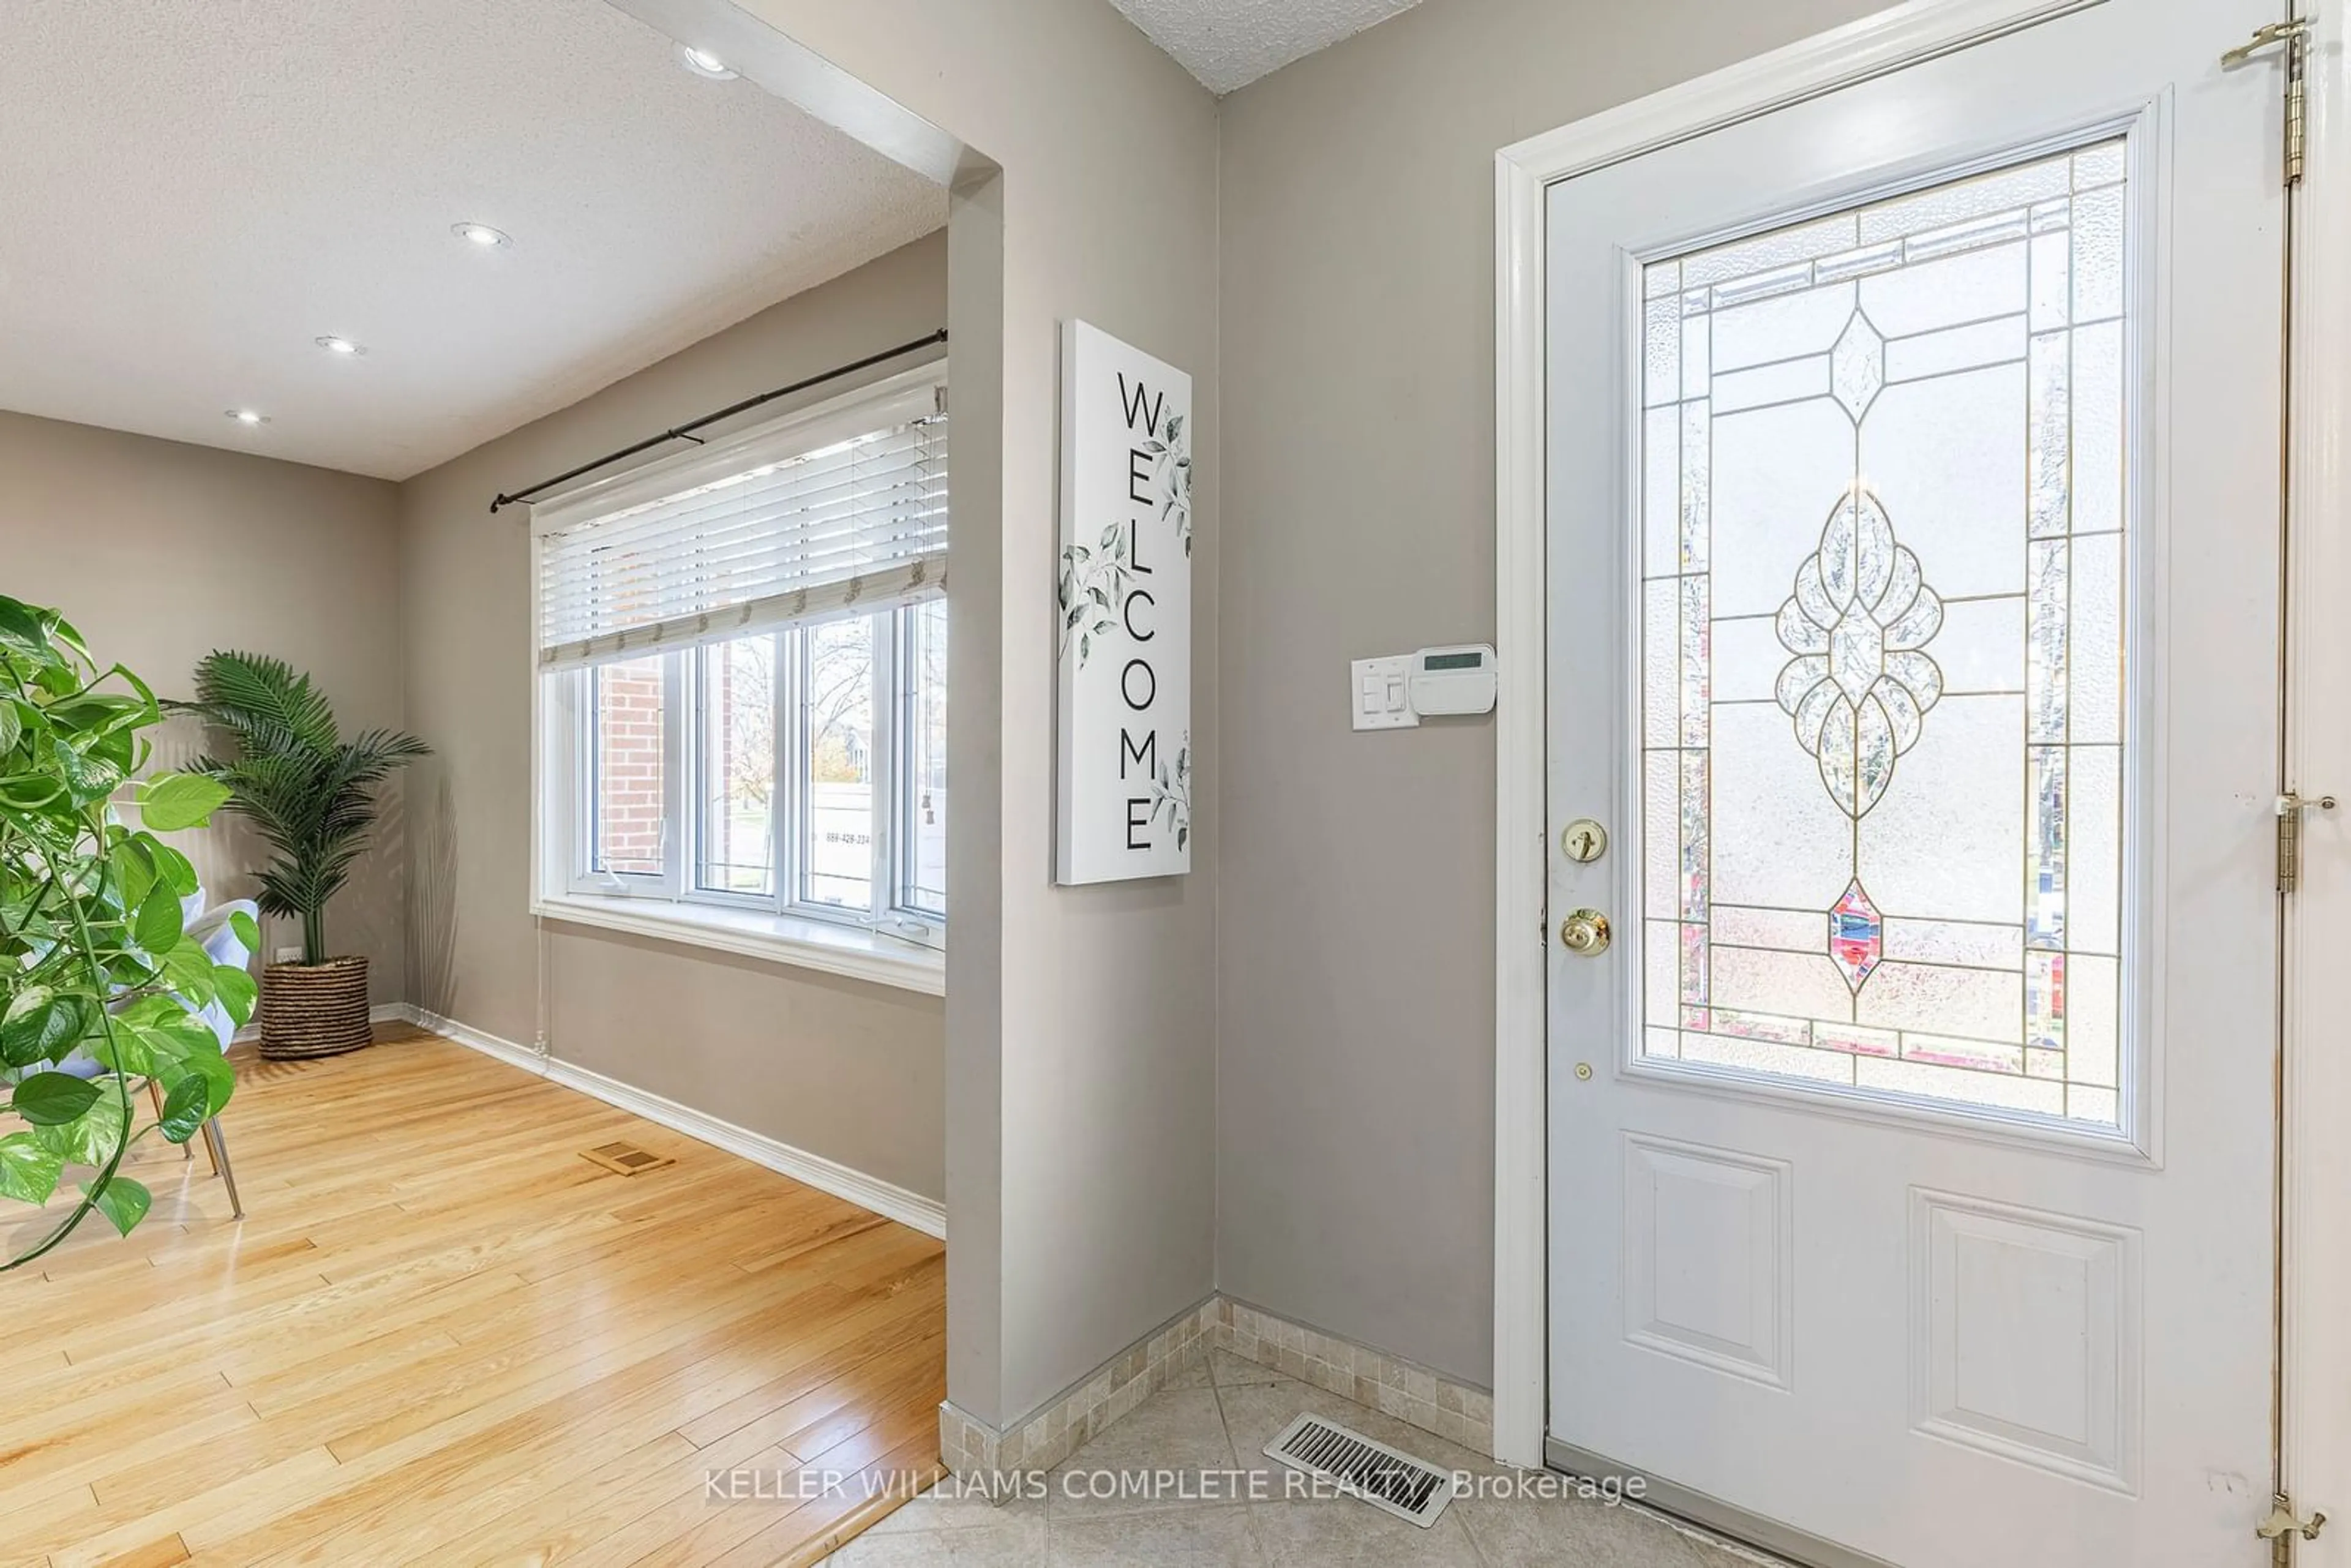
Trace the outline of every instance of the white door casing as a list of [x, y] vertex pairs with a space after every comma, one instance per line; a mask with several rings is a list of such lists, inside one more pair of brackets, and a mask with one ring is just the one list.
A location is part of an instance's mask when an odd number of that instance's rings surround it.
[[[2306, 821], [2300, 885], [2288, 904], [2285, 1026], [2286, 1194], [2283, 1480], [2302, 1515], [2331, 1511], [2339, 1523], [2296, 1549], [2296, 1568], [2351, 1568], [2351, 1531], [2341, 1529], [2346, 1482], [2351, 1475], [2351, 1316], [2341, 1309], [2351, 1288], [2351, 1148], [2340, 1131], [2351, 1116], [2351, 1054], [2342, 1051], [2339, 1020], [2351, 1011], [2351, 863], [2343, 856], [2346, 814], [2337, 810]], [[2341, 0], [2305, 6], [2314, 24], [2308, 90], [2310, 153], [2298, 201], [2294, 354], [2288, 786], [2306, 795], [2338, 793], [2351, 774], [2351, 618], [2341, 613], [2351, 569], [2351, 295], [2329, 282], [2351, 275], [2351, 67]]]
[[[1551, 952], [1551, 1431], [1566, 1444], [1908, 1568], [1945, 1563], [2254, 1562], [2249, 1525], [2267, 1490], [2271, 996], [2275, 919], [2262, 856], [2274, 771], [2276, 343], [2231, 321], [2275, 322], [2282, 204], [2274, 191], [2274, 83], [2217, 72], [2217, 52], [2264, 18], [2252, 6], [2113, 1], [1553, 185], [1545, 278], [1504, 274], [1505, 305], [1540, 287], [1549, 312], [1551, 826], [1587, 813], [1610, 823], [1618, 847], [1588, 868], [1552, 856], [1552, 913], [1589, 903], [1612, 913], [1619, 946], [1598, 960]], [[1639, 457], [1638, 257], [1653, 260], [2090, 142], [2128, 171], [2134, 267], [2130, 572], [2132, 881], [2119, 904], [2147, 917], [2124, 946], [2126, 1054], [2116, 1093], [2085, 1085], [2072, 1124], [2023, 1066], [1997, 1096], [2051, 1113], [2045, 1119], [1750, 1078], [1646, 1055], [1640, 1036], [1641, 797], [1632, 759]], [[1968, 588], [1967, 530], [1938, 534], [1894, 464], [1890, 523], [1865, 494], [1823, 531], [1816, 562], [1876, 553]], [[1838, 393], [1856, 441], [1877, 389], [1954, 347], [1855, 319], [1822, 360], [1865, 365]], [[1951, 760], [1927, 749], [1855, 773], [1800, 714], [1795, 733], [1852, 820]], [[1844, 976], [1853, 992], [1901, 970], [1882, 938], [1898, 916], [1847, 895]], [[1946, 692], [1940, 674], [1886, 694], [1905, 753]], [[1912, 1089], [1909, 1035], [1860, 1028], [1885, 1090]], [[2017, 694], [1951, 685], [1939, 720], [1953, 731]], [[1941, 624], [1939, 607], [1871, 640], [1874, 660]], [[1835, 606], [1782, 632], [1771, 661], [1808, 652]], [[1509, 1297], [1498, 1301], [1498, 1368], [1525, 1350]], [[1512, 1458], [1516, 1387], [1498, 1370], [1498, 1438]], [[2242, 656], [2165, 661], [2171, 645]]]

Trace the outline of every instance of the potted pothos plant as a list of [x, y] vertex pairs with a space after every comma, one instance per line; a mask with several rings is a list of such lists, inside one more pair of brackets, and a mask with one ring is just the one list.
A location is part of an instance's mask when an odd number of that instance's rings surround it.
[[[199, 775], [166, 772], [132, 783], [150, 758], [147, 731], [165, 716], [151, 688], [122, 666], [99, 667], [77, 631], [56, 612], [0, 595], [0, 1199], [47, 1208], [68, 1173], [79, 1172], [77, 1199], [54, 1226], [36, 1226], [26, 1241], [0, 1240], [0, 1272], [29, 1263], [60, 1244], [94, 1211], [126, 1235], [150, 1210], [151, 1193], [121, 1170], [127, 1153], [149, 1134], [183, 1145], [227, 1103], [236, 1082], [212, 1024], [196, 1014], [217, 1002], [235, 1025], [251, 1018], [256, 988], [245, 968], [214, 965], [201, 944], [183, 930], [183, 901], [198, 891], [192, 862], [156, 835], [203, 825], [228, 796], [221, 783]], [[148, 1079], [163, 1088], [161, 1113], [141, 1126], [133, 1086]], [[129, 826], [112, 801], [131, 789], [141, 825]]]
[[370, 842], [378, 815], [377, 787], [396, 768], [430, 753], [423, 742], [397, 729], [368, 729], [345, 739], [325, 693], [283, 660], [245, 653], [215, 651], [202, 660], [195, 670], [196, 701], [185, 706], [235, 739], [233, 755], [201, 758], [193, 768], [226, 788], [229, 810], [251, 821], [275, 854], [258, 875], [257, 904], [267, 914], [300, 918], [302, 960], [266, 966], [260, 988], [261, 1056], [278, 1060], [331, 1055], [371, 1044], [366, 956], [329, 955], [325, 935], [325, 910]]

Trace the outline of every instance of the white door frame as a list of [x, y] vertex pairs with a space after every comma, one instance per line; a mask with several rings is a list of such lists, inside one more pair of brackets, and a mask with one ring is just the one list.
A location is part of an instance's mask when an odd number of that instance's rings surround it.
[[[2304, 8], [2314, 23], [2308, 72], [2310, 152], [2295, 219], [2296, 313], [2291, 351], [2289, 484], [2287, 777], [2303, 794], [2347, 793], [2337, 781], [2351, 782], [2351, 620], [2325, 591], [2351, 584], [2351, 295], [2325, 288], [2324, 280], [2351, 276], [2351, 42], [2345, 0], [2317, 0]], [[2351, 1339], [2342, 1304], [2351, 1289], [2351, 1150], [2342, 1136], [2351, 1122], [2351, 1058], [2342, 1047], [2343, 1019], [2351, 1016], [2351, 977], [2342, 956], [2351, 949], [2351, 864], [2346, 864], [2346, 809], [2306, 822], [2300, 888], [2292, 897], [2285, 929], [2284, 1041], [2285, 1269], [2282, 1294], [2285, 1378], [2283, 1425], [2285, 1484], [2304, 1513], [2333, 1504], [2338, 1520], [2351, 1518], [2351, 1412], [2340, 1392], [2351, 1385]], [[2351, 1530], [2337, 1529], [2298, 1549], [2298, 1568], [2351, 1568]]]
[[[1546, 892], [1544, 386], [1545, 189], [1549, 184], [2104, 0], [1910, 0], [1904, 5], [1511, 145], [1496, 153], [1496, 373], [1498, 701], [1494, 1439], [1496, 1458], [1526, 1467], [1542, 1465], [1546, 1400]], [[2287, 1274], [2284, 1283], [2286, 1453], [2304, 1481], [2302, 1510], [2328, 1507], [2351, 1524], [2351, 1496], [2311, 1492], [2351, 1481], [2351, 1411], [2325, 1393], [2351, 1385], [2351, 1339], [2338, 1305], [2351, 1284], [2351, 1052], [2325, 1051], [2325, 1030], [2299, 1021], [2351, 1018], [2351, 864], [2341, 853], [2351, 812], [2351, 616], [2324, 600], [2325, 586], [2351, 586], [2351, 297], [2318, 297], [2311, 281], [2351, 275], [2351, 64], [2345, 39], [2346, 0], [2314, 0], [2309, 84], [2310, 157], [2295, 221], [2301, 292], [2293, 351], [2290, 582], [2301, 612], [2291, 620], [2289, 749], [2296, 786], [2305, 794], [2343, 793], [2346, 809], [2309, 820], [2301, 890], [2290, 901], [2285, 949]], [[2302, 1568], [2351, 1568], [2351, 1529], [2339, 1528], [2303, 1550]], [[2215, 36], [2213, 56], [2241, 40]]]

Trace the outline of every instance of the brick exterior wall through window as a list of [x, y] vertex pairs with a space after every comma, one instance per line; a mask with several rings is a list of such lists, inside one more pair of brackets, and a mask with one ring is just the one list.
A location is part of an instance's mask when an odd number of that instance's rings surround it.
[[664, 793], [663, 746], [664, 702], [662, 660], [658, 657], [601, 665], [596, 672], [597, 864], [613, 873], [659, 874], [663, 868], [662, 824]]

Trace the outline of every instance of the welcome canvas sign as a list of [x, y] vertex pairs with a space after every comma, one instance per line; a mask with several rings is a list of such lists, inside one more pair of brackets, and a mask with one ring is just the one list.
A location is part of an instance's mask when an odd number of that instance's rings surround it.
[[1189, 376], [1083, 322], [1067, 321], [1061, 339], [1061, 455], [1058, 612], [1060, 671], [1057, 882], [1071, 884], [1184, 873], [1189, 871], [1193, 782], [1190, 726], [1192, 396]]

